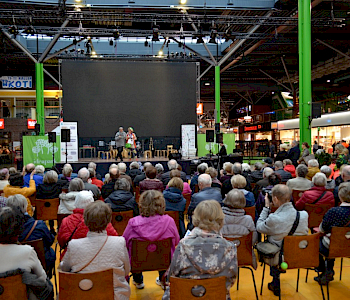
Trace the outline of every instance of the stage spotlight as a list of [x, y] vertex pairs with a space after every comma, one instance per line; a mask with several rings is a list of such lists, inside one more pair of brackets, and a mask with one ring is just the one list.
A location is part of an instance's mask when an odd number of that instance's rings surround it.
[[152, 29], [153, 30], [152, 41], [159, 41], [159, 26], [154, 25]]
[[163, 51], [161, 49], [158, 53], [159, 56], [162, 56], [163, 55]]
[[96, 52], [94, 51], [91, 52], [92, 55], [96, 55]]
[[10, 32], [8, 33], [15, 35], [15, 36], [19, 33], [16, 26], [14, 25], [15, 26], [11, 26], [8, 31]]
[[24, 34], [31, 35], [35, 34], [35, 32], [33, 28], [34, 27], [29, 26], [31, 27], [27, 27], [23, 32]]
[[109, 41], [109, 45], [112, 46], [113, 46], [114, 42], [113, 44], [113, 39], [110, 39]]
[[180, 5], [185, 5], [187, 2], [187, 0], [181, 0], [179, 1]]
[[144, 46], [147, 47], [148, 47], [149, 43], [148, 44], [147, 38], [145, 42], [144, 41]]
[[198, 38], [196, 43], [199, 44], [203, 44], [204, 42], [203, 37], [201, 34]]
[[208, 43], [217, 44], [216, 39], [216, 38], [218, 34], [216, 29], [212, 29], [210, 36], [210, 39]]
[[118, 30], [117, 30], [113, 32], [113, 36], [115, 40], [118, 40], [120, 36], [120, 34]]

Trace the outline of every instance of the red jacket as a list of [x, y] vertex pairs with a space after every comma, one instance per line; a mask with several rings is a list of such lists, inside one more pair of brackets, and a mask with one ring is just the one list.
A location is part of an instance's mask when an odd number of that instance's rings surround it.
[[[297, 210], [304, 210], [306, 202], [307, 203], [311, 204], [314, 202], [322, 195], [324, 191], [326, 191], [325, 187], [322, 187], [314, 186], [309, 190], [304, 192], [301, 198], [297, 201], [296, 205], [295, 205]], [[330, 204], [334, 207], [335, 202], [333, 193], [329, 191], [327, 191], [321, 199], [316, 203], [314, 204]]]
[[103, 181], [99, 180], [95, 177], [93, 178], [91, 178], [91, 183], [95, 185], [101, 190], [103, 185]]
[[[86, 237], [89, 230], [87, 226], [85, 225], [83, 215], [85, 209], [76, 208], [71, 215], [63, 219], [60, 227], [58, 233], [57, 239], [59, 244], [61, 248], [70, 240], [70, 237], [74, 230], [77, 228], [73, 235], [71, 239], [77, 239]], [[118, 236], [118, 234], [114, 228], [111, 223], [109, 223], [106, 230], [108, 235], [113, 236]], [[61, 259], [62, 259], [67, 249], [67, 247], [61, 255]]]
[[286, 171], [290, 173], [291, 173], [292, 177], [295, 178], [296, 176], [296, 169], [294, 165], [287, 165], [284, 167], [284, 171]]

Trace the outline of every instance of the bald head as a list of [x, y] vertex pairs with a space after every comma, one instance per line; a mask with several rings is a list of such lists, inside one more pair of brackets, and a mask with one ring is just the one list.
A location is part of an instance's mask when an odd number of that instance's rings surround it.
[[198, 178], [198, 185], [200, 190], [205, 189], [203, 188], [211, 187], [212, 181], [211, 176], [208, 174], [201, 174]]
[[350, 165], [347, 165], [343, 167], [341, 175], [344, 181], [345, 182], [350, 180]]
[[272, 196], [277, 198], [281, 205], [290, 201], [291, 199], [292, 192], [290, 188], [286, 185], [282, 184], [276, 184], [272, 190]]
[[119, 178], [119, 171], [117, 166], [115, 167], [113, 167], [109, 169], [110, 179], [113, 183], [114, 182]]
[[28, 164], [26, 166], [26, 171], [27, 173], [31, 173], [35, 168], [35, 165], [32, 163]]

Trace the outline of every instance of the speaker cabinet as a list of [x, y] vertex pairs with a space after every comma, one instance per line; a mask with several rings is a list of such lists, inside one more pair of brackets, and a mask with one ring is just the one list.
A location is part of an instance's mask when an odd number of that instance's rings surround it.
[[313, 119], [320, 118], [321, 116], [321, 103], [312, 103], [312, 117]]
[[56, 132], [49, 132], [48, 135], [49, 143], [56, 143]]
[[216, 136], [216, 143], [223, 143], [223, 133], [217, 133]]
[[64, 142], [70, 142], [70, 129], [61, 129], [61, 141]]
[[206, 130], [206, 142], [209, 143], [213, 143], [214, 141], [214, 130]]

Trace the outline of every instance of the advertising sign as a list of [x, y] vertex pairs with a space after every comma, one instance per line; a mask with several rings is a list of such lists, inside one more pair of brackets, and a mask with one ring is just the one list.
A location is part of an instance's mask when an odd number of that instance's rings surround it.
[[5, 128], [4, 125], [4, 119], [0, 119], [0, 129], [4, 129]]
[[37, 122], [37, 120], [29, 119], [27, 121], [27, 128], [30, 129], [35, 129], [35, 125]]
[[2, 82], [2, 88], [8, 88], [6, 89], [12, 88], [14, 89], [19, 88], [32, 88], [32, 77], [30, 76], [24, 76], [26, 77], [20, 76], [2, 76], [0, 79]]

